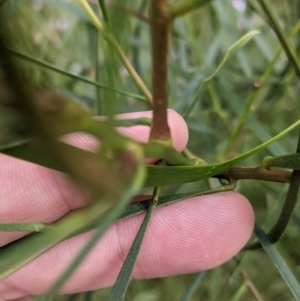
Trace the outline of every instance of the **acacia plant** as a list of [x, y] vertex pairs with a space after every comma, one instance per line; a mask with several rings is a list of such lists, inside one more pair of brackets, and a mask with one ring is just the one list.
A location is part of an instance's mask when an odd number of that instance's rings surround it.
[[[247, 188], [259, 181], [288, 183], [284, 204], [278, 219], [267, 235], [257, 223], [254, 232], [259, 241], [249, 245], [248, 249], [264, 248], [289, 288], [286, 293], [300, 301], [300, 288], [295, 277], [273, 244], [279, 240], [286, 228], [296, 205], [300, 182], [299, 161], [300, 143], [294, 131], [300, 124], [297, 114], [291, 118], [291, 112], [285, 108], [285, 95], [277, 86], [283, 78], [288, 86], [299, 90], [300, 69], [299, 50], [299, 11], [283, 29], [278, 14], [285, 10], [266, 0], [233, 1], [244, 5], [249, 15], [260, 16], [262, 23], [256, 21], [250, 26], [245, 15], [237, 36], [225, 50], [222, 35], [226, 35], [226, 10], [233, 7], [230, 1], [186, 0], [159, 0], [118, 2], [81, 0], [69, 2], [28, 1], [26, 5], [8, 0], [1, 3], [1, 38], [0, 42], [1, 74], [1, 153], [44, 166], [67, 174], [87, 191], [90, 197], [88, 205], [78, 210], [72, 211], [54, 223], [0, 224], [0, 231], [24, 231], [32, 233], [0, 249], [0, 280], [4, 279], [65, 239], [93, 230], [93, 235], [69, 267], [57, 280], [45, 295], [37, 297], [37, 300], [52, 300], [113, 222], [147, 211], [146, 215], [108, 300], [123, 300], [128, 287], [132, 271], [150, 220], [156, 208], [194, 196], [236, 189], [238, 181], [240, 191], [247, 195]], [[57, 66], [59, 53], [51, 60], [51, 52], [44, 51], [45, 57], [30, 55], [26, 47], [37, 47], [42, 54], [42, 44], [31, 42], [33, 32], [38, 40], [38, 32], [26, 17], [30, 13], [38, 13], [33, 9], [40, 4], [39, 13], [46, 15], [52, 5], [70, 12], [87, 28], [90, 46], [88, 56], [92, 66], [90, 74], [82, 69], [79, 75]], [[176, 108], [187, 121], [195, 141], [201, 137], [201, 153], [193, 140], [181, 154], [173, 148], [167, 115], [168, 107]], [[76, 132], [89, 134], [102, 146], [96, 151], [89, 151], [66, 143], [61, 137]], [[151, 126], [148, 143], [138, 143], [120, 134], [115, 127], [135, 125]], [[243, 279], [231, 294], [232, 300], [239, 300], [248, 288], [258, 301], [260, 296], [245, 270], [242, 270]], [[114, 118], [114, 114], [126, 111], [134, 111], [152, 107], [153, 117], [122, 120]], [[284, 121], [274, 124], [269, 135], [256, 119], [255, 112], [265, 116], [271, 111], [271, 123], [280, 118], [276, 106], [280, 107]], [[130, 200], [143, 188], [153, 188], [153, 196], [146, 201], [129, 204]], [[200, 272], [180, 300], [188, 300], [203, 277]], [[233, 277], [244, 268], [245, 252], [230, 267]], [[22, 29], [26, 42], [30, 46], [25, 46], [23, 39], [17, 40], [15, 34], [22, 24], [28, 24], [28, 30]], [[289, 151], [296, 144], [296, 151], [284, 152], [279, 140], [285, 136]], [[133, 30], [131, 42], [125, 42], [123, 28]], [[97, 89], [87, 92], [85, 102], [81, 99], [84, 84]], [[268, 38], [276, 45], [276, 52], [266, 50]], [[198, 33], [209, 27], [214, 36], [210, 37]], [[155, 158], [158, 163], [152, 166], [145, 163], [145, 158]], [[205, 20], [198, 26], [195, 22], [200, 15]], [[152, 45], [144, 54], [143, 42]], [[52, 74], [60, 74], [56, 84], [52, 80]], [[268, 59], [256, 48], [258, 44], [264, 50]], [[215, 126], [220, 130], [212, 135], [209, 131]], [[260, 198], [262, 193], [270, 187], [256, 190]], [[101, 119], [90, 118], [93, 115], [107, 115]], [[93, 300], [92, 293], [86, 293], [86, 300]], [[247, 160], [248, 167], [236, 166]], [[148, 58], [151, 53], [151, 68], [147, 67]], [[141, 31], [148, 31], [147, 38], [141, 36]], [[239, 182], [251, 178], [252, 184]], [[290, 92], [289, 97], [294, 99], [297, 94]], [[58, 82], [61, 90], [53, 89]], [[213, 23], [217, 19], [220, 31]], [[219, 179], [219, 187], [212, 178]], [[79, 301], [84, 295], [76, 295]], [[198, 121], [200, 116], [206, 123]], [[219, 282], [218, 292], [222, 289]], [[260, 33], [260, 26], [265, 32]]]

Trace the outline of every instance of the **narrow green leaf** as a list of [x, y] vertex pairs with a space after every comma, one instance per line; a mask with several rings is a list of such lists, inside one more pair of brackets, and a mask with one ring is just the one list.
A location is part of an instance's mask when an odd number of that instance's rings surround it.
[[280, 139], [292, 130], [300, 125], [300, 120], [299, 120], [293, 124], [289, 127], [280, 133], [264, 143], [241, 155], [229, 160], [222, 163], [214, 164], [210, 164], [202, 166], [147, 166], [147, 176], [146, 180], [144, 184], [145, 187], [153, 187], [159, 185], [173, 185], [175, 184], [192, 182], [200, 180], [211, 177], [228, 169], [239, 163], [258, 152], [265, 148], [274, 142]]
[[183, 15], [187, 13], [208, 3], [211, 0], [182, 0], [175, 2], [170, 8], [169, 13], [171, 18], [175, 18]]
[[[84, 257], [84, 252], [88, 252], [92, 246], [112, 222], [117, 218], [124, 207], [129, 200], [139, 189], [144, 178], [144, 170], [143, 166], [139, 166], [135, 176], [131, 183], [125, 191], [121, 191], [120, 198], [116, 204], [105, 213], [105, 207], [100, 200], [94, 200], [92, 204], [81, 209], [72, 211], [66, 215], [54, 224], [47, 228], [44, 232], [40, 232], [20, 240], [14, 243], [1, 248], [0, 265], [0, 280], [2, 280], [45, 252], [58, 243], [67, 238], [72, 236], [72, 234], [90, 225], [91, 221], [99, 220], [100, 215], [102, 218], [99, 227], [89, 243], [85, 246], [83, 251], [77, 257], [70, 268], [63, 275], [61, 280], [65, 281]], [[102, 196], [107, 202], [115, 203], [115, 199], [111, 199], [110, 195]], [[53, 292], [60, 288], [61, 283], [56, 283], [51, 292]]]
[[109, 24], [109, 19], [106, 7], [105, 1], [103, 0], [98, 0], [100, 7], [102, 12], [103, 18], [106, 24]]
[[81, 301], [92, 301], [93, 299], [93, 295], [95, 295], [93, 291], [91, 291], [89, 292], [83, 293], [83, 300]]
[[[198, 191], [180, 194], [160, 197], [158, 204], [156, 206], [157, 208], [171, 204], [188, 198], [196, 196], [209, 194], [221, 192], [232, 190], [234, 189], [234, 185], [226, 185], [213, 189], [205, 191]], [[118, 221], [127, 218], [137, 215], [146, 211], [150, 205], [151, 199], [150, 199], [139, 202], [135, 202], [126, 206], [120, 216], [119, 215]], [[98, 227], [101, 223], [101, 218], [95, 222], [84, 228], [72, 234], [74, 236], [90, 231]]]
[[130, 281], [132, 272], [134, 267], [143, 241], [153, 212], [157, 202], [158, 195], [161, 189], [162, 188], [155, 188], [152, 199], [148, 208], [146, 214], [138, 232], [134, 241], [131, 247], [124, 263], [115, 283], [109, 296], [108, 301], [123, 301]]
[[247, 292], [247, 286], [246, 282], [243, 282], [242, 284], [236, 292], [231, 298], [230, 301], [236, 301], [240, 300], [243, 295]]
[[[244, 122], [247, 126], [261, 142], [267, 141], [267, 140], [271, 139], [273, 135], [270, 134], [264, 125], [263, 125], [252, 115], [248, 115], [248, 119]], [[224, 97], [227, 101], [227, 103], [232, 111], [238, 116], [242, 116], [244, 111], [245, 107], [231, 90], [226, 86], [219, 86], [220, 92]], [[267, 147], [271, 154], [276, 156], [285, 155], [286, 151], [284, 147], [276, 142]]]
[[[248, 98], [244, 106], [244, 108], [243, 112], [239, 115], [238, 122], [234, 129], [230, 135], [227, 141], [223, 151], [221, 154], [222, 157], [225, 157], [230, 149], [231, 149], [232, 145], [236, 139], [241, 130], [248, 119], [253, 110], [253, 108], [254, 102], [259, 94], [259, 89], [257, 90], [252, 90], [248, 97]], [[260, 84], [263, 85], [269, 77], [275, 66], [280, 57], [281, 51], [282, 50], [278, 50], [275, 56], [262, 75], [259, 80]]]
[[66, 299], [62, 301], [78, 301], [81, 296], [82, 295], [78, 293], [76, 294], [72, 294], [66, 297]]
[[197, 288], [201, 282], [205, 274], [205, 272], [201, 272], [197, 274], [192, 282], [180, 299], [179, 301], [186, 301], [190, 300], [190, 299]]
[[57, 10], [58, 11], [62, 11], [67, 12], [78, 18], [78, 19], [83, 21], [86, 22], [90, 22], [90, 20], [82, 10], [78, 6], [73, 3], [65, 1], [55, 0], [41, 0], [41, 2], [43, 2], [47, 4], [53, 8], [55, 7]]
[[240, 50], [242, 48], [255, 36], [260, 33], [258, 30], [253, 30], [244, 35], [237, 41], [232, 45], [229, 47], [227, 51], [228, 55], [227, 59], [229, 59], [236, 54], [236, 52]]
[[[11, 245], [5, 246], [0, 249], [1, 254], [0, 259], [0, 279], [3, 279], [11, 274], [32, 260], [36, 258], [51, 247], [56, 244], [55, 232], [60, 231], [58, 241], [69, 238], [95, 229], [102, 226], [104, 216], [100, 215], [94, 222], [90, 223], [86, 226], [82, 226], [81, 229], [76, 230], [74, 226], [72, 232], [68, 237], [63, 238], [64, 235], [58, 227], [53, 227], [52, 234], [48, 231], [46, 236], [41, 236], [42, 233], [31, 236], [20, 240]], [[199, 191], [175, 195], [162, 197], [156, 207], [161, 207], [190, 197], [227, 191], [233, 189], [233, 185], [227, 185], [206, 191]], [[123, 209], [117, 220], [128, 218], [146, 211], [148, 208], [152, 199], [130, 204]], [[76, 219], [74, 225], [78, 226]]]
[[9, 48], [10, 53], [15, 56], [22, 59], [35, 64], [41, 67], [51, 70], [78, 80], [92, 85], [106, 90], [130, 97], [140, 100], [146, 101], [145, 97], [142, 96], [117, 89], [105, 86], [88, 78], [81, 76], [73, 74], [57, 67], [52, 64], [49, 63], [37, 58], [35, 58], [27, 54], [21, 53], [17, 51], [10, 49]]
[[272, 245], [268, 238], [266, 234], [260, 227], [256, 222], [254, 232], [257, 237], [262, 245], [264, 249], [275, 266], [283, 279], [291, 291], [297, 301], [300, 301], [300, 286], [294, 276], [277, 250], [274, 245]]
[[259, 33], [259, 31], [254, 30], [249, 32], [242, 37], [231, 46], [228, 48], [224, 56], [219, 64], [212, 74], [205, 78], [197, 90], [193, 99], [184, 116], [186, 120], [192, 111], [199, 97], [204, 91], [206, 89], [207, 83], [208, 82], [216, 76], [226, 62], [228, 60], [239, 50], [250, 41], [253, 37]]
[[23, 145], [29, 141], [27, 140], [22, 138], [16, 139], [12, 140], [8, 142], [2, 143], [0, 143], [0, 152], [5, 150], [17, 147]]
[[[95, 73], [95, 81], [98, 82], [100, 81], [100, 73], [99, 50], [99, 32], [92, 24], [88, 23], [86, 24], [88, 35], [88, 41], [89, 39], [88, 47], [91, 64], [91, 68]], [[104, 115], [103, 108], [103, 102], [105, 98], [101, 98], [101, 89], [98, 88], [100, 87], [95, 87], [96, 97], [94, 101], [94, 111], [98, 116]]]
[[121, 192], [119, 199], [112, 208], [111, 208], [106, 212], [101, 224], [95, 231], [93, 235], [68, 267], [58, 278], [50, 288], [47, 293], [39, 298], [39, 301], [51, 301], [56, 294], [63, 286], [75, 271], [82, 262], [87, 255], [92, 249], [111, 224], [117, 219], [121, 212], [124, 207], [137, 192], [140, 188], [143, 180], [144, 174], [144, 170], [143, 165], [139, 165], [135, 174], [131, 182], [126, 189], [126, 190]]
[[228, 48], [223, 58], [220, 63], [215, 70], [210, 76], [205, 79], [205, 81], [208, 81], [215, 77], [216, 75], [227, 61], [233, 56], [235, 55], [237, 51], [238, 51], [250, 41], [253, 37], [259, 33], [259, 31], [255, 30], [249, 32], [242, 37], [231, 46]]
[[7, 232], [14, 231], [23, 231], [36, 232], [40, 232], [44, 230], [46, 226], [45, 224], [39, 223], [24, 223], [22, 224], [0, 224], [0, 232], [3, 231]]

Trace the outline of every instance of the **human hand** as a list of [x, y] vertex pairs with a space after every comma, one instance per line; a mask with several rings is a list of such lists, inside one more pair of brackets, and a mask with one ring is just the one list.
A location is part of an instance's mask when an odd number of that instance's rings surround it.
[[[227, 261], [233, 256], [246, 244], [252, 233], [254, 222], [254, 215], [251, 205], [243, 196], [235, 192], [227, 192], [190, 198], [168, 206], [156, 209], [149, 226], [132, 277], [136, 279], [163, 277], [170, 275], [195, 272], [213, 268]], [[43, 222], [47, 223], [55, 221], [69, 211], [87, 205], [87, 194], [70, 181], [65, 175], [49, 169], [0, 154], [0, 177], [2, 185], [1, 192], [0, 223]], [[61, 293], [72, 293], [103, 288], [113, 285], [143, 219], [142, 214], [114, 224], [90, 253], [63, 289]], [[62, 242], [23, 268], [0, 283], [0, 301], [5, 301], [23, 297], [33, 294], [42, 294], [66, 268], [90, 237], [92, 233], [86, 233]], [[176, 112], [168, 110], [168, 118], [173, 140], [173, 146], [180, 152], [185, 148], [188, 137], [187, 125]], [[121, 128], [121, 132], [140, 142], [147, 142], [149, 135], [149, 128], [145, 126], [137, 126], [129, 128]], [[7, 233], [0, 233], [0, 247], [21, 237], [20, 233]], [[78, 136], [72, 140], [78, 145], [85, 147], [91, 142], [84, 137]], [[125, 114], [124, 118], [151, 117], [151, 112]]]

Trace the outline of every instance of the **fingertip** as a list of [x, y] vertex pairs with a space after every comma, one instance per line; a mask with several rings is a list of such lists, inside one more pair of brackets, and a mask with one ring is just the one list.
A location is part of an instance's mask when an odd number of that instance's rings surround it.
[[227, 192], [225, 193], [220, 193], [218, 197], [224, 197], [223, 203], [218, 210], [218, 214], [219, 222], [224, 224], [223, 231], [221, 228], [212, 242], [215, 246], [214, 261], [212, 257], [211, 263], [213, 269], [229, 260], [239, 252], [247, 243], [251, 237], [253, 232], [255, 220], [255, 215], [252, 207], [249, 201], [242, 195], [236, 192]]
[[183, 151], [186, 146], [187, 145], [189, 136], [187, 124], [181, 115], [175, 111], [171, 109], [168, 109], [168, 118], [169, 126], [170, 128], [173, 141], [173, 147], [179, 152]]
[[239, 252], [245, 245], [251, 236], [254, 225], [254, 213], [250, 204], [246, 198], [239, 194], [234, 192], [227, 192], [204, 196], [194, 197], [184, 201], [162, 208], [158, 208], [159, 212], [153, 217], [152, 221], [154, 232], [149, 233], [142, 248], [136, 269], [135, 278], [145, 278], [162, 277], [175, 274], [190, 273], [211, 269], [216, 267], [226, 262]]
[[[168, 123], [170, 128], [172, 139], [172, 143], [174, 148], [180, 153], [186, 146], [188, 141], [188, 128], [184, 120], [181, 115], [172, 109], [167, 109], [168, 117]], [[150, 127], [148, 126], [136, 125], [138, 126], [124, 127], [120, 127], [118, 130], [124, 135], [130, 137], [130, 138], [142, 143], [147, 143], [149, 139], [150, 131]], [[122, 114], [118, 115], [118, 118], [123, 119], [131, 119], [144, 117], [148, 118], [152, 118], [152, 111], [145, 111], [143, 112], [137, 112]]]

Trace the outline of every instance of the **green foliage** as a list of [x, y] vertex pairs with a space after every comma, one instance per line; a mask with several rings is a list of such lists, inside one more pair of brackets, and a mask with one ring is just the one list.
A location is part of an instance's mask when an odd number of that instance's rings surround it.
[[[260, 6], [254, 0], [214, 1], [172, 1], [171, 15], [175, 18], [171, 26], [169, 72], [169, 106], [185, 117], [190, 133], [188, 148], [211, 165], [195, 166], [194, 161], [172, 155], [167, 146], [149, 145], [143, 149], [149, 156], [163, 158], [169, 163], [175, 162], [173, 167], [159, 166], [147, 167], [147, 177], [145, 181], [138, 179], [120, 196], [119, 213], [123, 208], [123, 218], [146, 210], [145, 204], [137, 203], [124, 208], [126, 202], [143, 186], [159, 186], [165, 178], [165, 185], [182, 184], [163, 188], [163, 195], [171, 195], [185, 191], [206, 190], [210, 189], [208, 181], [190, 183], [220, 173], [245, 159], [245, 166], [260, 165], [264, 157], [273, 156], [268, 166], [281, 166], [282, 158], [287, 159], [289, 166], [283, 162], [282, 167], [292, 168], [299, 164], [298, 155], [284, 157], [295, 152], [298, 134], [296, 130], [283, 132], [292, 124], [299, 125], [299, 86], [300, 16], [300, 7], [296, 0], [286, 2], [274, 1], [270, 7]], [[94, 114], [106, 115], [150, 109], [150, 97], [146, 87], [151, 87], [151, 47], [146, 0], [106, 1], [91, 1], [92, 13], [83, 10], [76, 1], [43, 0], [35, 1], [1, 1], [2, 17], [0, 21], [1, 31], [11, 33], [9, 48], [18, 59], [18, 66], [23, 72], [24, 80], [30, 80], [36, 90], [56, 90], [74, 100], [89, 107]], [[293, 295], [269, 260], [267, 255], [259, 250], [252, 253], [242, 252], [226, 264], [203, 275], [185, 275], [153, 280], [137, 281], [130, 284], [125, 300], [179, 300], [181, 295], [183, 300], [191, 288], [190, 300], [253, 300], [252, 291], [240, 272], [245, 271], [258, 291], [265, 300], [293, 300]], [[34, 236], [28, 254], [18, 253], [18, 244], [1, 254], [0, 263], [2, 275], [25, 264], [28, 257], [36, 256], [64, 238], [98, 227], [96, 234], [100, 236], [118, 215], [114, 210], [101, 225], [94, 221], [100, 216], [95, 213], [92, 223], [85, 220], [79, 226], [75, 218], [59, 224], [61, 231], [49, 228], [44, 236]], [[237, 189], [253, 202], [258, 222], [268, 229], [273, 225], [286, 194], [284, 183], [262, 183], [248, 180], [238, 182]], [[299, 248], [300, 206], [298, 202], [294, 210], [294, 214], [283, 238], [276, 246], [280, 250], [279, 261], [286, 261], [288, 273], [294, 274], [292, 292], [300, 280], [300, 257]], [[1, 151], [16, 156], [20, 154], [28, 160], [59, 169], [61, 165], [48, 158], [35, 156], [36, 149], [30, 147], [23, 139], [1, 144]], [[106, 300], [110, 294], [109, 289], [89, 293], [55, 297], [55, 301], [77, 300]], [[94, 240], [52, 288], [44, 300], [50, 300], [96, 240], [96, 235]], [[172, 197], [161, 197], [161, 205], [182, 199], [182, 195]], [[272, 31], [263, 10], [272, 11], [271, 23], [279, 38]], [[124, 52], [140, 78], [135, 75], [118, 49]], [[108, 139], [104, 134], [92, 132], [98, 139]], [[115, 150], [117, 143], [112, 138], [109, 150]], [[94, 204], [86, 209], [89, 215], [98, 206]], [[17, 253], [12, 264], [5, 256], [11, 259], [12, 250]], [[93, 12], [100, 17], [101, 23], [90, 17]], [[110, 122], [102, 126], [112, 132]], [[132, 178], [142, 175], [144, 171], [137, 171]], [[88, 132], [92, 127], [86, 126], [79, 129]], [[149, 124], [149, 120], [139, 120], [139, 124]], [[278, 30], [280, 24], [286, 24], [283, 29]], [[176, 176], [174, 171], [180, 172], [181, 178]], [[200, 278], [202, 283], [195, 288]], [[12, 33], [18, 33], [17, 39]]]

